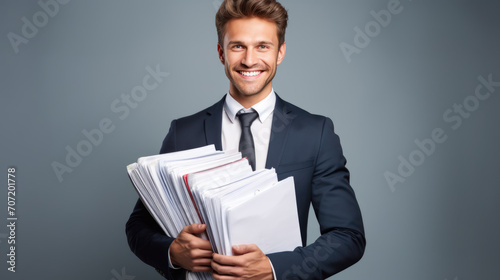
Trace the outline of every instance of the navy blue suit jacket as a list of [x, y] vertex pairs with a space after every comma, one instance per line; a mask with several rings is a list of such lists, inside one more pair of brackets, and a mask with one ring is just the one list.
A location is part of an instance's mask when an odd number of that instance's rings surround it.
[[[362, 257], [365, 247], [365, 239], [361, 213], [354, 193], [349, 183], [349, 175], [338, 136], [334, 132], [333, 122], [328, 118], [311, 114], [277, 97], [273, 118], [266, 168], [275, 167], [279, 180], [290, 176], [294, 177], [299, 220], [303, 247], [298, 247], [294, 251], [269, 254], [278, 279], [323, 279], [340, 271], [355, 263]], [[150, 215], [139, 199], [127, 223], [126, 231], [131, 249], [141, 260], [161, 271], [170, 279], [177, 279], [184, 275], [184, 270], [173, 270], [168, 267], [168, 248], [174, 239], [166, 236]], [[191, 116], [172, 121], [169, 132], [164, 140], [160, 153], [178, 151], [213, 144], [218, 150], [222, 150], [221, 141], [221, 132], [224, 98], [216, 104]], [[313, 243], [306, 247], [308, 214], [311, 202], [319, 223], [321, 236]]]

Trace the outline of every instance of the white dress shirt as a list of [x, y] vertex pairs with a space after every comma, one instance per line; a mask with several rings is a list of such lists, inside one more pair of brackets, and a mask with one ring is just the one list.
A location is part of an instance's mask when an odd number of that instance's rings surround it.
[[258, 114], [258, 118], [252, 123], [250, 128], [253, 136], [255, 150], [256, 170], [265, 168], [270, 138], [272, 123], [274, 109], [276, 100], [276, 95], [272, 89], [269, 95], [264, 99], [250, 108], [246, 109], [240, 104], [228, 93], [226, 96], [223, 109], [222, 124], [222, 131], [221, 135], [222, 149], [226, 151], [234, 150], [238, 151], [241, 132], [241, 126], [237, 114], [240, 112], [249, 112], [255, 110]]

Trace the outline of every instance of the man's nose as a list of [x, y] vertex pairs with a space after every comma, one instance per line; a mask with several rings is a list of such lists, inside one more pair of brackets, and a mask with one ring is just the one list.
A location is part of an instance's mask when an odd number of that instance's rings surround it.
[[257, 64], [258, 59], [257, 54], [256, 54], [254, 49], [252, 48], [248, 48], [250, 49], [247, 49], [243, 59], [241, 63], [250, 68], [256, 64]]

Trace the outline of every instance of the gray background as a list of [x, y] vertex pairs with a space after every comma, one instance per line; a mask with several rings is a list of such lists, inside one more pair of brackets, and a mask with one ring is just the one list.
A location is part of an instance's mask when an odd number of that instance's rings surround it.
[[[457, 129], [451, 128], [455, 122], [445, 121], [443, 114], [455, 104], [472, 101], [479, 75], [500, 81], [499, 1], [421, 1], [400, 0], [402, 10], [370, 38], [370, 42], [347, 60], [339, 46], [343, 42], [355, 46], [355, 26], [362, 29], [374, 19], [370, 12], [386, 9], [390, 0], [346, 1], [282, 1], [290, 15], [286, 57], [274, 81], [274, 88], [283, 98], [309, 111], [331, 117], [341, 138], [352, 180], [364, 217], [367, 240], [366, 254], [361, 261], [332, 279], [499, 279], [498, 264], [500, 260], [499, 189], [500, 87], [486, 100], [479, 102]], [[59, 11], [26, 42], [18, 45], [18, 54], [8, 38], [9, 31], [22, 36], [23, 16], [33, 23], [33, 16], [43, 9], [34, 1], [2, 1], [0, 5], [1, 165], [0, 217], [7, 225], [7, 167], [17, 167], [17, 273], [7, 272], [7, 227], [0, 225], [1, 279], [162, 279], [154, 271], [135, 257], [128, 248], [124, 228], [137, 197], [124, 168], [141, 156], [157, 153], [172, 119], [191, 114], [219, 100], [228, 88], [228, 83], [217, 57], [214, 18], [218, 1], [74, 1], [59, 5]], [[110, 118], [114, 127], [70, 173], [64, 173], [60, 183], [51, 165], [54, 161], [64, 164], [68, 146], [75, 149], [85, 138], [82, 131], [96, 129], [104, 118]], [[384, 176], [385, 171], [398, 174], [399, 156], [407, 159], [418, 148], [414, 141], [429, 138], [435, 128], [441, 128], [446, 136], [404, 182], [399, 182], [391, 189]], [[148, 74], [146, 67], [171, 73], [124, 117], [111, 109], [111, 104], [123, 94], [129, 94]], [[317, 224], [310, 223], [309, 241], [318, 236]]]

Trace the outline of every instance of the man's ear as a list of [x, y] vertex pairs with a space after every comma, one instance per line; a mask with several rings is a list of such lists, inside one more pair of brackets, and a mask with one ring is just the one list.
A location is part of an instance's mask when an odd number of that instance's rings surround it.
[[283, 42], [278, 52], [277, 65], [279, 65], [283, 60], [285, 56], [286, 48], [286, 42]]
[[225, 64], [224, 53], [224, 51], [222, 47], [218, 42], [217, 44], [217, 50], [219, 58], [219, 59], [223, 65]]

